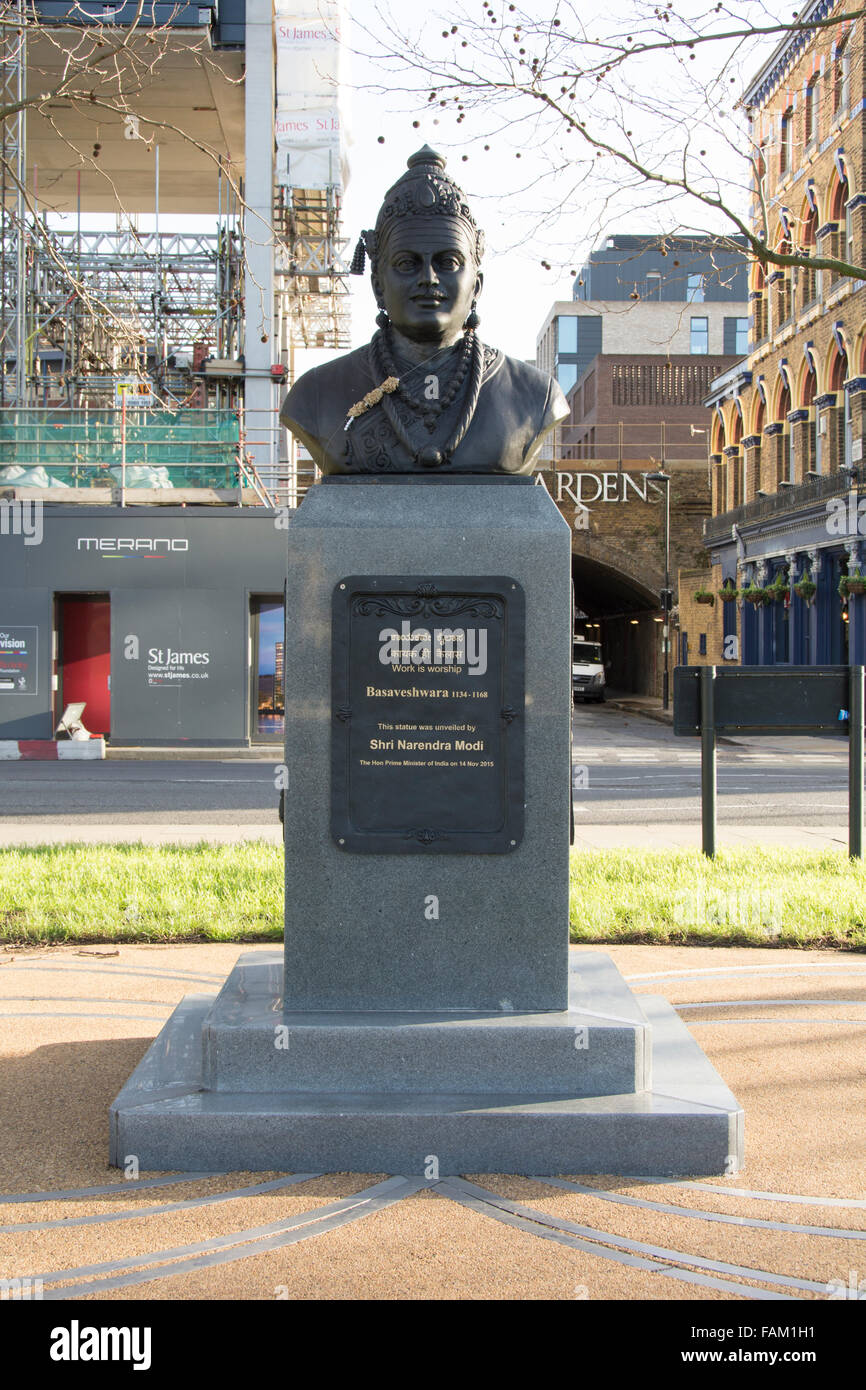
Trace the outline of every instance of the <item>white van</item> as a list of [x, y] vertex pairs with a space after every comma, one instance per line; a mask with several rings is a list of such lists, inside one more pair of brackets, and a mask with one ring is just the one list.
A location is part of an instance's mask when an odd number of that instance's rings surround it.
[[605, 701], [605, 675], [600, 643], [575, 637], [573, 644], [572, 682], [574, 699], [594, 700], [598, 702]]

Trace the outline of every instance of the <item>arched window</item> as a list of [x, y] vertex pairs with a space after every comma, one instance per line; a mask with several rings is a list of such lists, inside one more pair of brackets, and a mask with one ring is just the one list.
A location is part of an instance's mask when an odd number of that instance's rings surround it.
[[847, 351], [841, 349], [837, 343], [834, 348], [829, 374], [829, 389], [837, 393], [836, 405], [831, 414], [831, 424], [829, 441], [831, 461], [831, 466], [835, 469], [851, 465], [852, 434], [849, 396], [844, 384], [849, 374]]
[[[829, 220], [836, 225], [830, 236], [828, 250], [830, 255], [838, 259], [846, 259], [848, 237], [851, 221], [847, 206], [849, 199], [849, 187], [847, 178], [837, 176], [830, 201]], [[837, 281], [841, 278], [831, 272], [833, 281]]]
[[[807, 207], [802, 222], [801, 249], [807, 255], [814, 257], [816, 253], [816, 236], [818, 224], [817, 208]], [[800, 308], [805, 309], [815, 301], [817, 293], [816, 273], [813, 266], [805, 266], [800, 269], [801, 285]]]
[[814, 366], [810, 361], [803, 381], [801, 397], [801, 406], [810, 410], [810, 418], [803, 422], [800, 428], [803, 448], [803, 472], [804, 476], [811, 472], [817, 474], [821, 473], [821, 440], [817, 427], [817, 413], [814, 406], [814, 400], [817, 393], [817, 384]]
[[804, 142], [807, 146], [817, 139], [819, 132], [819, 91], [820, 73], [816, 72], [807, 84], [805, 91], [804, 110]]
[[719, 513], [728, 509], [727, 494], [727, 471], [723, 453], [724, 443], [724, 431], [722, 421], [716, 409], [713, 413], [710, 435], [711, 445], [711, 457], [715, 465], [713, 472], [713, 476], [715, 512]]
[[794, 481], [794, 459], [793, 438], [790, 423], [787, 418], [791, 410], [791, 396], [787, 382], [783, 380], [777, 401], [776, 419], [782, 428], [778, 438], [776, 480], [778, 484]]
[[[791, 316], [792, 311], [791, 278], [791, 268], [783, 266], [775, 266], [770, 278], [774, 288], [774, 330], [778, 330]], [[776, 242], [776, 249], [780, 254], [787, 255], [791, 254], [791, 242], [790, 235], [780, 227]]]
[[752, 287], [750, 293], [750, 299], [752, 311], [754, 340], [756, 344], [761, 343], [768, 335], [768, 321], [766, 287], [766, 269], [760, 262], [755, 261], [752, 272]]
[[834, 117], [844, 114], [848, 109], [850, 102], [850, 47], [847, 34], [834, 44], [832, 63], [832, 104]]
[[752, 448], [751, 459], [751, 476], [752, 480], [750, 489], [753, 493], [759, 490], [770, 490], [765, 488], [765, 481], [762, 477], [762, 459], [763, 453], [762, 438], [765, 421], [765, 408], [763, 400], [759, 393], [753, 415], [754, 425], [752, 433], [757, 442]]
[[[742, 411], [739, 401], [736, 401], [731, 425], [729, 451], [727, 456], [729, 468], [732, 474], [733, 489], [732, 506], [737, 507], [745, 500], [744, 460], [741, 442], [743, 437], [743, 428]], [[738, 450], [735, 454], [730, 451], [734, 447]]]
[[780, 122], [779, 171], [780, 176], [783, 176], [793, 168], [793, 107], [789, 106], [781, 115]]

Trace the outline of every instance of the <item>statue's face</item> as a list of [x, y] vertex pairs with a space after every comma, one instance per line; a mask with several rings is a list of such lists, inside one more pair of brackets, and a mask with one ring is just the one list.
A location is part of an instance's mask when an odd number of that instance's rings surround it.
[[380, 257], [372, 285], [380, 306], [384, 308], [396, 330], [413, 341], [446, 343], [456, 340], [470, 311], [473, 298], [481, 292], [482, 277], [477, 269], [468, 232], [457, 221], [439, 216], [408, 218], [391, 229]]

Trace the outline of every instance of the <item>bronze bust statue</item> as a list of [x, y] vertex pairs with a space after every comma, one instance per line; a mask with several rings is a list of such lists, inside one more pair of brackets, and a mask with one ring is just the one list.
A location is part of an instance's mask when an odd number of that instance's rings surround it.
[[363, 273], [365, 256], [369, 256], [380, 329], [369, 344], [303, 374], [287, 394], [280, 413], [283, 424], [305, 445], [324, 474], [531, 474], [546, 435], [569, 413], [559, 384], [536, 368], [484, 345], [477, 334], [484, 236], [475, 223], [462, 191], [445, 175], [445, 159], [426, 146], [409, 159], [407, 171], [387, 193], [373, 231], [364, 231], [355, 253], [352, 273]]

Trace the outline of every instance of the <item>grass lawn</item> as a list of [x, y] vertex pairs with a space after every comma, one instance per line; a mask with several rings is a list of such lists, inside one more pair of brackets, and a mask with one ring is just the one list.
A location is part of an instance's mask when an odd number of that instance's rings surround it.
[[[696, 852], [597, 851], [571, 854], [570, 919], [572, 941], [775, 945], [866, 950], [866, 867], [839, 851], [754, 850], [720, 852], [713, 862]], [[252, 841], [239, 846], [59, 845], [0, 850], [0, 940], [8, 944], [72, 941], [278, 941], [282, 934], [282, 854], [279, 846]]]

